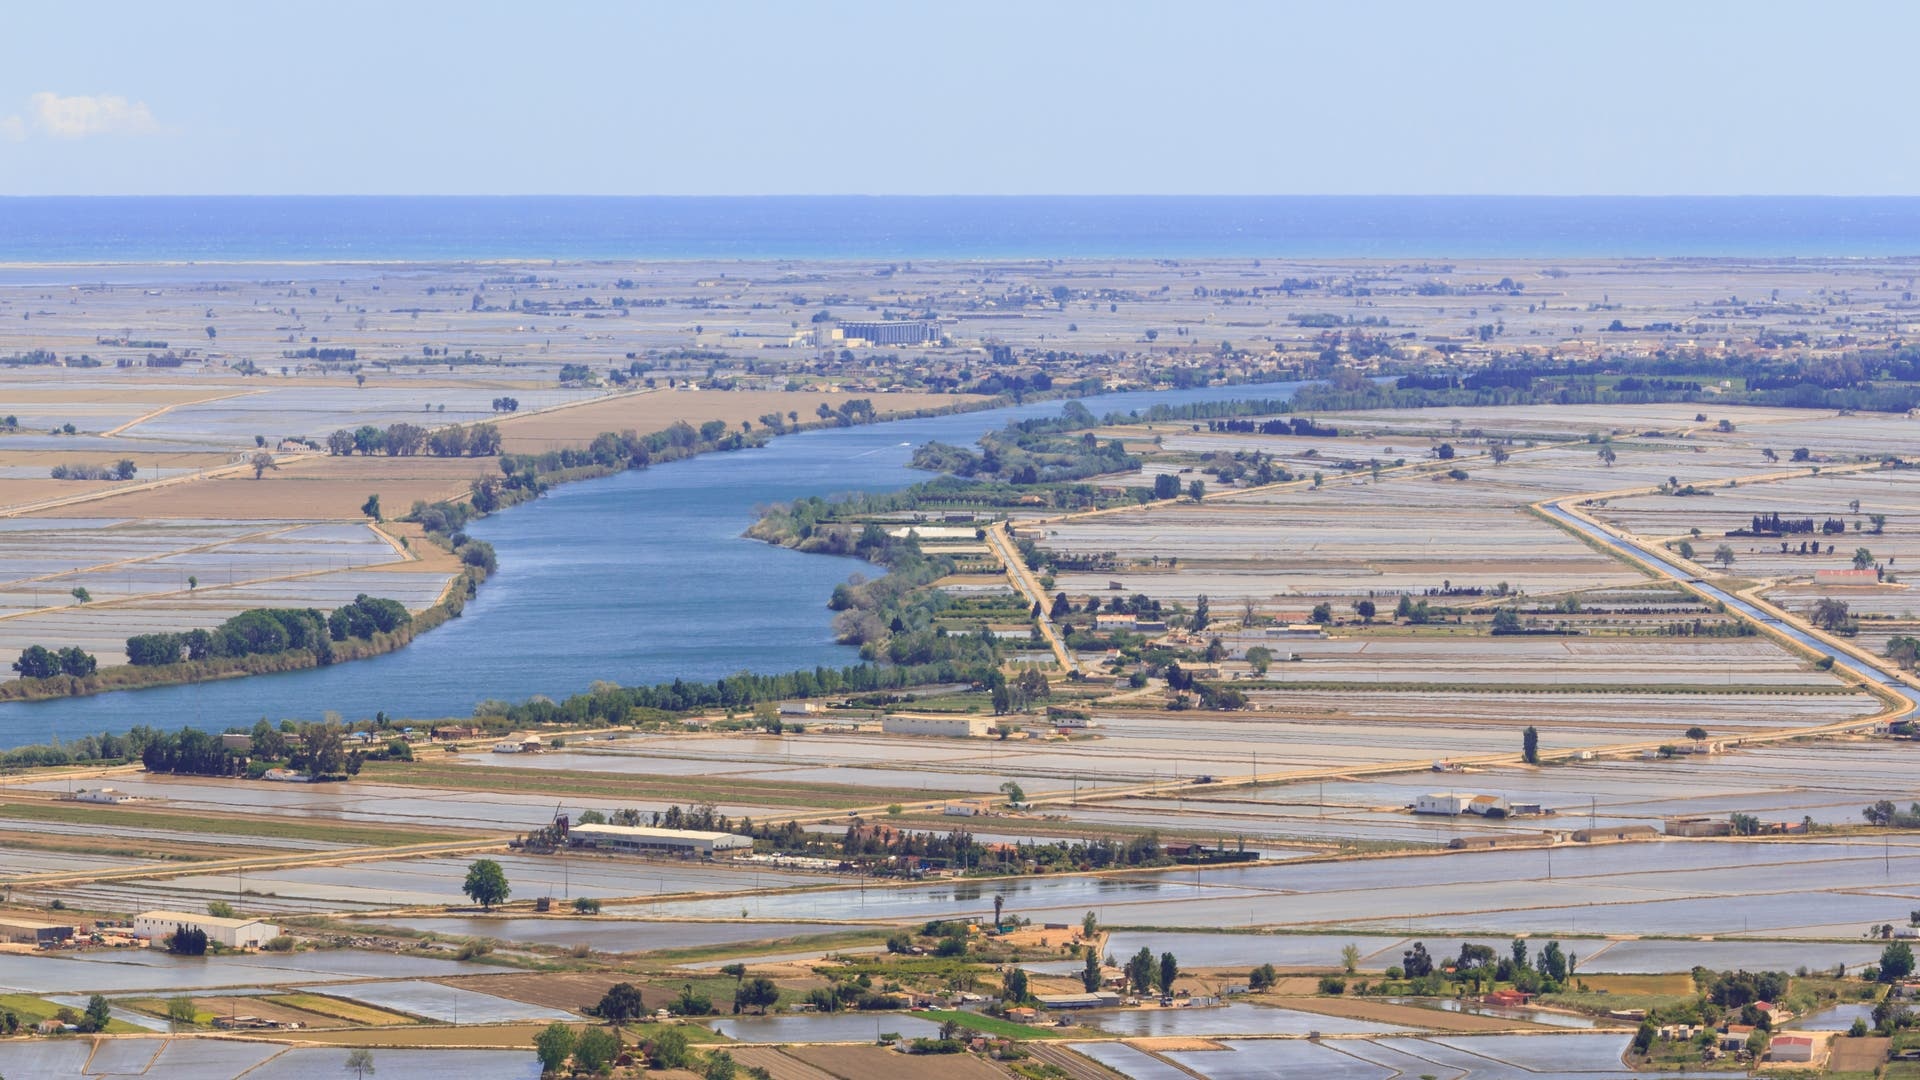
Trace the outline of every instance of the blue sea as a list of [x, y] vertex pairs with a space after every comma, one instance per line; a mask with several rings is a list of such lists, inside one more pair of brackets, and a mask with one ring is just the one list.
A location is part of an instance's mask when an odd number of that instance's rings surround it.
[[0, 263], [83, 263], [341, 261], [826, 259], [1321, 258], [1920, 257], [1920, 197], [1531, 197], [1527, 196], [1011, 197], [247, 197], [202, 197], [21, 197], [0, 199]]

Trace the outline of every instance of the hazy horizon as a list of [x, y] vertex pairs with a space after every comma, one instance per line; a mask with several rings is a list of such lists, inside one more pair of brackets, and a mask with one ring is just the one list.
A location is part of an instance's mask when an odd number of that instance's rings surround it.
[[1249, 3], [902, 6], [855, 0], [799, 6], [752, 2], [715, 11], [585, 2], [543, 19], [504, 3], [335, 4], [323, 21], [225, 0], [153, 8], [121, 0], [89, 8], [85, 22], [51, 4], [19, 10], [0, 57], [0, 194], [27, 195], [1134, 195], [1920, 196], [1920, 146], [1905, 138], [1904, 45], [1920, 27], [1920, 9], [1884, 2], [1817, 9], [1780, 4], [1626, 2], [1542, 7], [1503, 0], [1449, 7], [1390, 1], [1347, 7]]

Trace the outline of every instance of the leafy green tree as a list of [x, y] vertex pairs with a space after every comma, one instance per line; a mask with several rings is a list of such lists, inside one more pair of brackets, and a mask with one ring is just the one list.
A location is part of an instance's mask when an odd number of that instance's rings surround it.
[[[111, 1019], [111, 1009], [108, 1001], [103, 995], [95, 994], [89, 998], [85, 1011], [85, 1027], [87, 1031], [98, 1032], [105, 1031]], [[1909, 969], [1911, 965], [1911, 956], [1909, 952]]]
[[60, 659], [58, 654], [39, 645], [31, 645], [22, 651], [21, 655], [12, 665], [13, 669], [25, 678], [49, 678], [59, 675], [61, 671]]
[[1000, 785], [999, 789], [1005, 796], [1008, 803], [1025, 803], [1026, 795], [1022, 786], [1015, 781], [1009, 780]]
[[1170, 952], [1163, 952], [1159, 960], [1157, 975], [1157, 984], [1163, 994], [1171, 994], [1179, 972], [1178, 962], [1174, 954]]
[[1364, 623], [1370, 624], [1377, 613], [1377, 607], [1374, 601], [1370, 599], [1361, 599], [1354, 604], [1354, 610]]
[[1170, 474], [1162, 473], [1155, 477], [1153, 487], [1153, 497], [1157, 500], [1176, 499], [1180, 493], [1180, 485], [1177, 476]]
[[1272, 963], [1264, 963], [1251, 971], [1249, 977], [1249, 989], [1259, 991], [1271, 989], [1277, 983], [1277, 971]]
[[498, 862], [490, 859], [479, 859], [470, 865], [463, 887], [463, 892], [487, 911], [495, 904], [503, 902], [510, 896], [510, 886], [502, 868]]
[[615, 984], [605, 992], [596, 1007], [596, 1014], [601, 1018], [617, 1025], [644, 1015], [645, 1009], [641, 992], [636, 986], [626, 981]]
[[572, 1057], [576, 1068], [587, 1073], [596, 1074], [606, 1071], [620, 1052], [620, 1042], [618, 1037], [609, 1029], [596, 1027], [581, 1032], [575, 1040]]
[[1155, 960], [1149, 948], [1143, 946], [1139, 952], [1127, 963], [1126, 972], [1130, 984], [1136, 993], [1145, 994], [1151, 989], [1155, 972]]
[[1855, 570], [1863, 570], [1872, 567], [1874, 563], [1874, 557], [1870, 549], [1863, 546], [1856, 549], [1852, 559], [1852, 564]]
[[1086, 954], [1081, 977], [1083, 987], [1086, 992], [1091, 993], [1098, 991], [1101, 987], [1103, 980], [1103, 974], [1097, 949], [1089, 947]]
[[1523, 759], [1527, 764], [1534, 765], [1539, 764], [1539, 737], [1536, 727], [1529, 725], [1523, 733]]
[[361, 508], [362, 514], [371, 518], [376, 522], [383, 521], [379, 495], [375, 493], [368, 498]]
[[207, 911], [210, 916], [218, 918], [235, 918], [235, 911], [231, 904], [222, 900], [215, 900], [207, 903]]
[[669, 1027], [659, 1033], [654, 1039], [649, 1056], [649, 1063], [652, 1068], [664, 1070], [686, 1068], [690, 1058], [690, 1044], [683, 1030], [676, 1027]]
[[1081, 926], [1082, 937], [1089, 939], [1093, 938], [1098, 930], [1098, 919], [1095, 911], [1089, 910], [1084, 914]]
[[1187, 489], [1187, 495], [1193, 502], [1198, 503], [1204, 501], [1206, 490], [1206, 486], [1204, 481], [1196, 479], [1189, 482]]
[[1885, 947], [1879, 965], [1880, 981], [1890, 983], [1897, 982], [1912, 974], [1915, 968], [1915, 958], [1911, 947], [1906, 941], [1897, 941]]
[[1256, 675], [1263, 675], [1267, 673], [1272, 662], [1273, 656], [1272, 651], [1264, 646], [1254, 646], [1246, 649], [1245, 658], [1250, 667]]
[[556, 1022], [549, 1025], [535, 1036], [533, 1041], [536, 1054], [541, 1064], [542, 1076], [560, 1072], [572, 1054], [576, 1040], [573, 1030], [563, 1023]]
[[747, 1009], [757, 1009], [763, 1016], [769, 1008], [778, 1002], [779, 990], [771, 980], [762, 975], [746, 980], [737, 987], [734, 997], [734, 1006], [736, 1011]]
[[736, 1080], [738, 1073], [738, 1066], [730, 1054], [723, 1050], [715, 1050], [707, 1054], [702, 1071], [703, 1080]]
[[197, 1011], [191, 998], [184, 995], [178, 995], [167, 999], [167, 1012], [170, 1025], [176, 1030], [193, 1026], [197, 1020]]
[[1343, 970], [1350, 975], [1357, 973], [1357, 966], [1361, 958], [1360, 948], [1353, 944], [1348, 944], [1341, 949], [1341, 959]]
[[1003, 999], [1009, 1003], [1016, 1005], [1024, 1003], [1029, 995], [1029, 981], [1026, 972], [1018, 966], [1008, 967], [1003, 977]]

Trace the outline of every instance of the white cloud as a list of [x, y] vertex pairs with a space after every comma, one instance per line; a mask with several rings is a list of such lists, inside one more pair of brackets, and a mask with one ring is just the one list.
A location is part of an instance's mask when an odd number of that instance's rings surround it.
[[25, 117], [18, 114], [0, 117], [0, 136], [16, 142], [36, 134], [66, 141], [101, 135], [153, 135], [163, 131], [146, 104], [117, 95], [84, 95], [64, 96], [48, 91], [32, 94]]

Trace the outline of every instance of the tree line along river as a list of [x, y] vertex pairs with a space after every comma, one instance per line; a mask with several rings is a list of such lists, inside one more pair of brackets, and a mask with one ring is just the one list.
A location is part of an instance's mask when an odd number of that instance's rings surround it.
[[[834, 642], [826, 602], [834, 585], [854, 572], [879, 572], [861, 560], [795, 552], [742, 537], [762, 506], [814, 495], [895, 490], [931, 476], [907, 466], [914, 447], [933, 439], [963, 445], [1011, 421], [1056, 414], [1065, 403], [1050, 401], [961, 414], [810, 431], [776, 438], [760, 449], [714, 454], [555, 488], [543, 497], [474, 523], [468, 532], [495, 545], [501, 565], [460, 617], [423, 635], [404, 648], [375, 658], [302, 671], [44, 701], [0, 704], [0, 749], [146, 725], [217, 730], [265, 719], [317, 719], [330, 710], [351, 720], [386, 715], [417, 719], [467, 716], [484, 699], [519, 701], [540, 694], [558, 700], [603, 680], [629, 685], [713, 679], [745, 670], [768, 673], [858, 662], [857, 650]], [[1214, 400], [1285, 398], [1298, 384], [1278, 383], [1102, 395], [1080, 400], [1097, 415]]]

